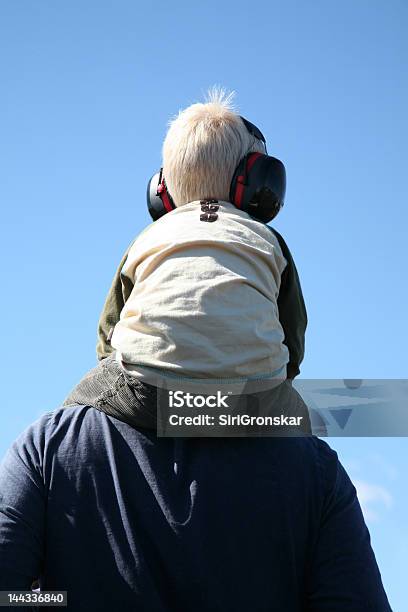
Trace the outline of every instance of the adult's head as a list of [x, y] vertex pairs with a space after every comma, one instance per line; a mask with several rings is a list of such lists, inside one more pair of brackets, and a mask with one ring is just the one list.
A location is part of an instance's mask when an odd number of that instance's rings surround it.
[[162, 154], [163, 158], [163, 171], [168, 189], [176, 206], [200, 199], [212, 198], [228, 202], [232, 177], [241, 159], [249, 152], [266, 153], [264, 143], [249, 133], [241, 118], [232, 105], [233, 92], [228, 94], [222, 89], [214, 87], [210, 90], [204, 103], [196, 103], [179, 112], [169, 123], [169, 128], [163, 144]]

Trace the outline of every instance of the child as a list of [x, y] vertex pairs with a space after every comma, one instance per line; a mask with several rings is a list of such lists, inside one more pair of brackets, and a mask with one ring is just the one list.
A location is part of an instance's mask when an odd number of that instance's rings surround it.
[[[304, 351], [304, 333], [308, 321], [296, 268], [284, 240], [277, 232], [231, 202], [231, 179], [245, 156], [254, 152], [267, 154], [261, 133], [232, 110], [230, 100], [223, 92], [213, 91], [206, 104], [194, 104], [183, 111], [172, 121], [163, 146], [163, 171], [166, 186], [174, 208], [150, 225], [137, 237], [123, 257], [112, 284], [99, 323], [97, 352], [100, 363], [76, 388], [64, 404], [81, 403], [96, 405], [120, 403], [122, 410], [134, 414], [130, 404], [136, 393], [141, 401], [162, 378], [178, 376], [186, 380], [215, 381], [223, 382], [292, 379], [298, 374]], [[113, 399], [121, 391], [122, 400]]]

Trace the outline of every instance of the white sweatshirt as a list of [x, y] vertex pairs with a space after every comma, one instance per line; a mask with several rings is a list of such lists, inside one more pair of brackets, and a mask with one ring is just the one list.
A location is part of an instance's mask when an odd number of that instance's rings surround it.
[[118, 359], [129, 373], [141, 378], [147, 378], [149, 373], [159, 370], [161, 374], [177, 375], [183, 378], [235, 380], [273, 378], [286, 378], [286, 365], [289, 360], [289, 353], [285, 344], [277, 306], [281, 275], [287, 263], [275, 236], [264, 224], [255, 220], [229, 202], [219, 201], [216, 222], [200, 221], [201, 207], [199, 200], [177, 208], [151, 224], [140, 234], [131, 247], [122, 274], [132, 279], [134, 286], [114, 330], [111, 343], [116, 350]]

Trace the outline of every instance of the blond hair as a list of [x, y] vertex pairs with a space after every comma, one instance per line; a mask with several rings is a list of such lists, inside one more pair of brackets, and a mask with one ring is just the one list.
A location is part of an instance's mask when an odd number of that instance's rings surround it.
[[223, 88], [212, 87], [208, 93], [205, 103], [196, 103], [181, 111], [169, 123], [169, 128], [164, 141], [162, 150], [163, 164], [163, 172], [167, 187], [176, 206], [200, 199], [211, 198], [228, 201], [231, 181], [238, 163], [247, 152], [254, 151], [265, 153], [264, 144], [249, 133], [238, 113], [233, 108], [232, 99], [236, 92], [226, 93]]

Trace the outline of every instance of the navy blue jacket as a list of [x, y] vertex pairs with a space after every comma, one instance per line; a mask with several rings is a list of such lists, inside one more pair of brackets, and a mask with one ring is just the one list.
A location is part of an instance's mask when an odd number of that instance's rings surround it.
[[147, 611], [152, 612], [315, 612], [386, 612], [390, 610], [355, 491], [336, 454], [326, 443], [314, 437], [296, 438], [158, 439], [154, 431], [137, 429], [92, 407], [76, 406], [47, 413], [25, 430], [9, 450], [0, 467], [0, 590], [26, 590], [38, 576], [42, 590], [68, 590], [68, 609], [77, 612]]

